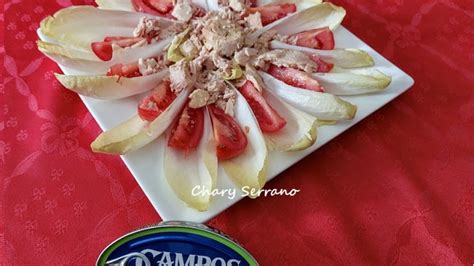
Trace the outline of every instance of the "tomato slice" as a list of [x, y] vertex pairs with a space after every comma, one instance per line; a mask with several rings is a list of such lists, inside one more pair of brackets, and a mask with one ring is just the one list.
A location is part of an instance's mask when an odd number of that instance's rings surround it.
[[163, 16], [171, 12], [174, 6], [172, 0], [132, 0], [132, 4], [133, 4], [135, 10], [146, 13], [159, 16]]
[[153, 93], [142, 100], [138, 107], [138, 113], [140, 117], [144, 120], [148, 121], [152, 121], [158, 117], [174, 100], [177, 96], [171, 91], [170, 82], [169, 80], [165, 80], [159, 84], [153, 91]]
[[91, 44], [91, 48], [95, 55], [99, 58], [104, 61], [110, 61], [112, 58], [113, 51], [111, 42], [94, 42]]
[[327, 27], [323, 27], [325, 28], [320, 28], [302, 32], [295, 34], [296, 40], [296, 45], [316, 49], [327, 50], [331, 50], [335, 48], [335, 42], [333, 32]]
[[324, 92], [324, 88], [319, 84], [317, 80], [314, 79], [307, 73], [296, 69], [284, 67], [279, 67], [272, 64], [269, 68], [268, 71], [269, 74], [282, 81], [289, 85], [300, 88], [310, 90], [321, 92]]
[[154, 103], [153, 96], [151, 95], [143, 99], [139, 106], [138, 107], [138, 113], [141, 119], [148, 121], [152, 121], [158, 117], [161, 113], [162, 112], [158, 107], [156, 103], [155, 101]]
[[149, 2], [148, 3], [151, 7], [155, 9], [159, 12], [163, 14], [166, 14], [172, 11], [174, 7], [173, 5], [173, 1], [171, 0], [145, 0], [145, 3]]
[[161, 14], [156, 10], [147, 5], [144, 0], [133, 0], [131, 1], [133, 6], [136, 11], [150, 14], [159, 16], [163, 14]]
[[317, 65], [316, 73], [317, 72], [326, 73], [331, 71], [333, 69], [334, 65], [334, 64], [323, 61], [318, 55], [314, 54], [310, 57]]
[[234, 118], [228, 115], [221, 109], [213, 105], [209, 105], [208, 107], [212, 122], [213, 128], [214, 137], [217, 144], [216, 149], [217, 158], [220, 160], [226, 160], [234, 158], [238, 156], [244, 152], [247, 146], [247, 138], [239, 124], [235, 120]]
[[258, 122], [261, 129], [263, 133], [269, 133], [278, 131], [284, 127], [287, 122], [267, 103], [262, 94], [258, 92], [251, 81], [247, 80], [239, 89], [239, 90], [247, 101], [251, 108]]
[[177, 122], [171, 132], [171, 135], [168, 142], [168, 146], [188, 152], [195, 149], [198, 146], [203, 135], [204, 127], [204, 107], [195, 109], [190, 107], [186, 105], [181, 114]]
[[157, 106], [160, 110], [164, 110], [173, 102], [176, 97], [175, 93], [173, 93], [171, 89], [170, 80], [167, 79], [163, 81], [153, 90], [153, 94], [152, 94], [154, 102], [158, 105]]
[[285, 4], [270, 4], [257, 7], [251, 7], [247, 9], [247, 12], [251, 14], [258, 12], [260, 12], [262, 21], [262, 23], [264, 26], [282, 18], [287, 16], [288, 14], [296, 12], [296, 5], [294, 4], [287, 3]]
[[141, 73], [139, 72], [139, 68], [137, 63], [133, 64], [134, 63], [130, 64], [118, 64], [114, 65], [108, 70], [107, 75], [108, 76], [112, 76], [117, 75], [121, 77], [125, 77], [130, 78], [141, 76]]
[[123, 48], [132, 46], [133, 45], [145, 39], [143, 38], [125, 37], [105, 37], [103, 42], [94, 42], [91, 44], [91, 48], [94, 53], [102, 60], [105, 61], [109, 61], [111, 60], [113, 55], [113, 51], [112, 44], [115, 44]]

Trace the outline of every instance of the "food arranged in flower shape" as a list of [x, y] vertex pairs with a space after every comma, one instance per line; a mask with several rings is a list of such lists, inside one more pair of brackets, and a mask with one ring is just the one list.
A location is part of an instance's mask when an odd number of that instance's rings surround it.
[[318, 126], [352, 119], [356, 113], [357, 107], [337, 96], [374, 93], [384, 89], [392, 82], [390, 77], [370, 67], [375, 63], [366, 52], [356, 49], [336, 48], [333, 32], [345, 17], [345, 10], [332, 4], [291, 0], [286, 3], [261, 0], [250, 2], [243, 0], [203, 0], [191, 2], [187, 0], [97, 0], [99, 8], [84, 6], [66, 8], [41, 22], [41, 31], [47, 41], [38, 41], [39, 49], [74, 75], [56, 74], [57, 79], [67, 88], [82, 95], [105, 100], [119, 99], [139, 94], [146, 95], [138, 105], [136, 115], [98, 136], [91, 146], [94, 151], [111, 154], [124, 154], [141, 148], [161, 136], [167, 138], [163, 161], [166, 179], [177, 196], [189, 206], [202, 211], [208, 209], [211, 199], [209, 195], [193, 196], [191, 192], [196, 185], [211, 191], [217, 185], [218, 163], [237, 186], [261, 189], [266, 181], [268, 150], [299, 151], [312, 146], [316, 140]]

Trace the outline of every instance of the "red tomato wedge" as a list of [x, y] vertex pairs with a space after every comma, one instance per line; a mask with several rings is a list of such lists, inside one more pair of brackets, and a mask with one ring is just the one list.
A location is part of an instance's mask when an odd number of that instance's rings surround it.
[[170, 82], [169, 80], [165, 80], [158, 85], [153, 91], [152, 95], [147, 96], [145, 99], [144, 98], [138, 107], [138, 113], [140, 117], [144, 120], [148, 121], [152, 121], [158, 117], [174, 100], [177, 96], [171, 91]]
[[257, 7], [251, 7], [247, 9], [247, 13], [253, 14], [254, 13], [259, 12], [261, 15], [262, 23], [264, 26], [282, 18], [287, 16], [288, 14], [296, 12], [296, 5], [287, 3], [285, 4], [270, 4]]
[[326, 73], [331, 71], [333, 69], [334, 65], [334, 64], [323, 61], [318, 55], [315, 54], [310, 57], [317, 65], [316, 73], [317, 72]]
[[251, 81], [247, 80], [239, 89], [242, 94], [250, 106], [258, 122], [261, 129], [263, 133], [269, 133], [278, 131], [284, 127], [287, 122], [267, 103], [262, 94], [258, 92]]
[[117, 75], [121, 77], [125, 77], [130, 78], [141, 76], [141, 73], [139, 72], [139, 68], [137, 63], [133, 64], [134, 63], [130, 64], [118, 64], [114, 65], [108, 70], [107, 75], [108, 76], [112, 76]]
[[153, 94], [152, 95], [155, 102], [160, 110], [164, 110], [173, 102], [176, 97], [175, 93], [172, 92], [171, 87], [170, 80], [164, 80], [153, 90]]
[[293, 35], [296, 39], [296, 45], [316, 49], [327, 50], [331, 50], [335, 48], [335, 42], [333, 32], [327, 27], [315, 29], [298, 33]]
[[113, 51], [112, 44], [115, 44], [123, 48], [132, 46], [133, 45], [145, 39], [143, 38], [125, 37], [105, 37], [103, 42], [94, 42], [91, 44], [91, 48], [94, 53], [103, 61], [107, 61], [111, 60], [113, 55]]
[[146, 13], [154, 15], [161, 16], [165, 15], [171, 12], [174, 6], [172, 0], [132, 0], [132, 3], [134, 7], [134, 9], [140, 12]]
[[324, 92], [324, 88], [319, 84], [317, 80], [314, 79], [307, 73], [296, 69], [284, 67], [279, 67], [271, 64], [267, 72], [274, 77], [280, 80], [289, 85], [300, 88], [320, 92]]
[[204, 127], [204, 107], [200, 108], [194, 109], [186, 105], [181, 114], [177, 122], [171, 132], [171, 135], [168, 142], [168, 146], [188, 152], [195, 149], [198, 146], [203, 135]]
[[220, 160], [226, 160], [234, 158], [238, 156], [244, 152], [247, 146], [247, 138], [239, 124], [235, 120], [234, 118], [228, 115], [221, 109], [212, 105], [209, 105], [208, 108], [211, 116], [213, 128], [214, 137], [217, 144], [216, 148], [217, 158]]
[[110, 42], [94, 42], [91, 44], [91, 48], [95, 55], [99, 58], [104, 61], [108, 61], [112, 59], [113, 50], [112, 47], [112, 43]]
[[171, 0], [144, 0], [144, 2], [150, 4], [148, 5], [155, 9], [159, 12], [163, 14], [166, 14], [172, 11], [174, 7], [173, 5], [173, 1]]
[[152, 94], [143, 99], [139, 106], [138, 107], [138, 113], [141, 119], [148, 121], [152, 121], [158, 117], [161, 113], [162, 112], [157, 106], [156, 102], [154, 102]]
[[157, 10], [152, 8], [147, 4], [146, 4], [144, 0], [133, 0], [131, 1], [133, 6], [136, 11], [150, 14], [159, 16], [162, 15]]

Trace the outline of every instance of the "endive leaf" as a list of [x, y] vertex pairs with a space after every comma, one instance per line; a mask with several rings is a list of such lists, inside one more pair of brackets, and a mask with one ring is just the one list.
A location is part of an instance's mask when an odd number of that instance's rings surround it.
[[38, 40], [37, 43], [38, 48], [41, 52], [45, 53], [56, 54], [64, 56], [70, 58], [75, 58], [94, 61], [99, 61], [98, 57], [93, 53], [89, 51], [77, 50], [78, 49], [68, 48], [58, 44], [49, 43], [44, 41]]
[[170, 126], [174, 119], [182, 109], [190, 92], [186, 91], [182, 91], [168, 108], [155, 119], [151, 122], [144, 121], [137, 115], [136, 115], [127, 121], [99, 135], [91, 145], [92, 151], [111, 154], [124, 154], [128, 152], [136, 150], [150, 143], [158, 137]]
[[333, 125], [337, 123], [337, 121], [331, 120], [322, 120], [318, 119], [317, 122], [318, 127], [325, 126]]
[[261, 6], [270, 4], [274, 4], [283, 3], [281, 4], [288, 3], [293, 3], [296, 5], [297, 9], [297, 11], [309, 8], [310, 7], [322, 3], [322, 0], [257, 0], [256, 3], [257, 6]]
[[322, 3], [289, 15], [281, 19], [269, 24], [251, 34], [246, 38], [251, 42], [253, 41], [265, 32], [269, 30], [274, 30], [283, 35], [290, 35], [305, 31], [325, 27], [329, 27], [332, 31], [339, 26], [347, 12], [341, 7], [339, 7], [327, 2]]
[[60, 10], [52, 16], [46, 17], [41, 23], [40, 27], [43, 34], [50, 38], [62, 43], [66, 43], [81, 50], [90, 51], [90, 44], [95, 41], [99, 41], [108, 36], [133, 36], [133, 31], [143, 14], [138, 13], [113, 10], [106, 10], [100, 9], [90, 6], [73, 6]]
[[[196, 150], [187, 153], [168, 146], [165, 148], [164, 163], [164, 170], [166, 178], [169, 184], [178, 197], [188, 205], [200, 211], [204, 211], [208, 209], [211, 196], [205, 192], [210, 192], [215, 186], [217, 178], [217, 170], [218, 162], [216, 154], [216, 150], [212, 132], [212, 127], [209, 115], [206, 110], [204, 118], [204, 129], [203, 136]], [[204, 193], [197, 194], [202, 190]]]
[[167, 69], [150, 75], [130, 78], [115, 76], [75, 76], [56, 74], [56, 77], [63, 86], [79, 94], [94, 98], [108, 100], [113, 100], [127, 97], [145, 92], [154, 89], [169, 73]]
[[[137, 26], [141, 17], [145, 16], [152, 17], [143, 13], [114, 10], [108, 10], [100, 9], [90, 6], [73, 6], [68, 8], [62, 9], [53, 15], [46, 18], [41, 22], [40, 30], [43, 34], [54, 41], [79, 50], [92, 52], [91, 47], [91, 43], [103, 40], [106, 36], [133, 36], [133, 31]], [[176, 23], [174, 21], [158, 17], [153, 18], [159, 20], [163, 29]]]
[[366, 52], [362, 50], [349, 48], [344, 49], [324, 50], [320, 50], [297, 46], [288, 44], [275, 40], [271, 41], [271, 47], [274, 49], [285, 49], [301, 51], [310, 55], [316, 54], [323, 60], [329, 63], [332, 63], [339, 67], [346, 68], [351, 68], [373, 66], [374, 62], [371, 56]]
[[348, 102], [343, 100], [335, 95], [297, 88], [290, 86], [283, 82], [264, 72], [259, 72], [265, 82], [267, 89], [271, 91], [281, 99], [297, 108], [318, 118], [324, 120], [337, 120], [352, 119], [357, 111], [357, 107]]
[[103, 9], [114, 10], [131, 11], [135, 11], [135, 10], [132, 4], [131, 0], [98, 0], [94, 1], [96, 2], [99, 8]]
[[306, 149], [315, 143], [317, 136], [318, 119], [306, 113], [295, 108], [279, 99], [268, 90], [264, 90], [264, 97], [266, 100], [287, 122], [285, 126], [277, 132], [265, 134], [264, 136], [267, 144], [270, 149], [279, 150], [294, 151]]
[[347, 13], [344, 8], [334, 5], [328, 2], [325, 2], [318, 5], [300, 11], [290, 15], [276, 22], [269, 29], [275, 30], [282, 35], [289, 35], [305, 31], [319, 28], [328, 27], [332, 30], [336, 29], [340, 24]]
[[244, 97], [236, 90], [237, 94], [235, 109], [235, 118], [238, 123], [244, 130], [246, 134], [248, 143], [245, 151], [237, 157], [229, 160], [220, 161], [220, 163], [229, 177], [240, 187], [247, 187], [250, 189], [259, 189], [263, 187], [266, 181], [267, 173], [267, 149], [263, 135], [259, 127], [256, 119]]
[[148, 45], [147, 46], [115, 50], [112, 59], [109, 61], [100, 61], [69, 57], [65, 54], [62, 54], [63, 51], [72, 51], [59, 45], [49, 43], [45, 46], [39, 47], [39, 50], [61, 66], [66, 67], [75, 75], [104, 75], [111, 66], [120, 63], [125, 64], [138, 62], [137, 61], [141, 58], [145, 59], [155, 57], [163, 52], [166, 46], [171, 42], [171, 38], [168, 38], [159, 42]]
[[326, 90], [326, 92], [337, 95], [352, 95], [376, 92], [380, 91], [388, 87], [391, 82], [391, 77], [375, 69], [360, 69], [351, 71], [345, 70], [338, 70], [338, 72], [322, 73], [313, 73], [312, 75]]

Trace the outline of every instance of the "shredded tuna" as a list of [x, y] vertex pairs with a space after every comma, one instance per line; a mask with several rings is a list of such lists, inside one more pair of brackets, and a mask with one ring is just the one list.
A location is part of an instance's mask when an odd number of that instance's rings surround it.
[[[246, 42], [247, 36], [262, 27], [261, 14], [257, 13], [244, 16], [245, 7], [249, 5], [248, 0], [218, 0], [219, 5], [225, 7], [222, 11], [210, 11], [202, 18], [194, 18], [188, 23], [185, 33], [180, 35], [179, 43], [173, 42], [179, 45], [179, 51], [185, 58], [170, 66], [171, 87], [174, 92], [178, 92], [184, 89], [189, 89], [193, 90], [189, 96], [191, 108], [199, 108], [213, 103], [230, 115], [234, 116], [234, 107], [237, 95], [235, 86], [249, 79], [260, 93], [264, 90], [264, 84], [256, 69], [266, 70], [271, 62], [272, 64], [297, 67], [306, 71], [311, 71], [315, 64], [312, 60], [302, 53], [290, 51], [270, 51], [270, 42], [274, 39], [281, 39], [286, 37], [278, 35], [276, 31], [268, 31], [255, 38], [250, 44]], [[174, 12], [181, 12], [178, 6], [184, 7], [189, 4], [189, 0], [178, 0]], [[180, 19], [185, 21], [187, 17]]]
[[263, 27], [262, 23], [261, 16], [260, 12], [255, 12], [257, 13], [251, 14], [243, 19], [245, 20], [247, 27], [248, 27], [253, 30], [255, 30], [259, 29]]
[[245, 10], [251, 4], [249, 0], [218, 0], [218, 5], [224, 9], [229, 8], [234, 11], [237, 12], [241, 12]]
[[223, 99], [229, 99], [234, 98], [236, 97], [236, 93], [235, 90], [232, 89], [228, 86], [227, 85], [223, 95]]
[[246, 4], [244, 0], [229, 0], [229, 7], [233, 9], [235, 11], [239, 12], [243, 11], [246, 7]]
[[226, 111], [224, 112], [230, 116], [234, 116], [234, 109], [235, 101], [235, 97], [231, 98], [229, 98], [226, 103], [224, 111]]
[[203, 46], [201, 39], [196, 35], [191, 35], [189, 39], [194, 46], [195, 46], [197, 50], [201, 50], [201, 49]]
[[293, 67], [300, 69], [306, 72], [311, 73], [317, 67], [316, 63], [312, 60], [304, 53], [299, 51], [293, 50], [279, 49], [275, 49], [277, 50], [272, 50], [259, 55], [254, 65], [261, 67], [261, 65], [267, 62], [271, 63], [278, 66]]
[[231, 76], [232, 64], [231, 60], [226, 59], [215, 52], [212, 52], [211, 55], [211, 59], [217, 69], [223, 73], [223, 75], [227, 76]]
[[208, 91], [203, 89], [196, 89], [191, 93], [189, 97], [190, 99], [189, 106], [192, 108], [199, 108], [207, 105], [210, 97], [210, 95]]
[[192, 18], [193, 14], [194, 11], [190, 0], [177, 0], [174, 6], [174, 8], [171, 14], [174, 17], [178, 20], [181, 21], [187, 22]]
[[285, 42], [286, 43], [295, 45], [296, 43], [297, 38], [295, 36], [291, 36], [285, 35], [276, 34], [274, 37], [274, 40], [277, 40], [281, 42]]
[[185, 56], [187, 58], [193, 58], [197, 56], [199, 52], [198, 48], [196, 47], [192, 41], [193, 40], [188, 39], [180, 45], [180, 51], [184, 57]]
[[277, 32], [273, 30], [269, 30], [269, 31], [264, 32], [257, 40], [255, 44], [253, 44], [253, 47], [260, 50], [268, 50], [269, 48], [270, 41], [276, 36]]
[[133, 33], [134, 37], [153, 38], [154, 38], [160, 35], [161, 30], [160, 28], [159, 21], [155, 19], [144, 17], [142, 17], [139, 22]]
[[208, 50], [212, 50], [216, 51], [218, 55], [227, 56], [231, 56], [234, 52], [242, 47], [244, 42], [244, 32], [242, 26], [232, 20], [228, 19], [223, 19], [218, 16], [214, 16], [209, 18], [202, 29], [202, 34], [204, 38], [204, 45]]
[[153, 58], [147, 59], [140, 58], [138, 61], [138, 65], [140, 74], [144, 76], [153, 74], [159, 72], [164, 66], [164, 62], [160, 59], [156, 60], [158, 59]]
[[246, 47], [239, 51], [234, 54], [234, 59], [239, 65], [244, 66], [250, 61], [252, 57], [256, 56], [258, 54], [258, 50], [254, 48], [250, 48]]
[[170, 37], [175, 36], [186, 29], [187, 25], [188, 24], [178, 21], [172, 21], [172, 24], [161, 30], [160, 38], [165, 39]]
[[194, 77], [190, 74], [189, 67], [189, 63], [185, 60], [183, 59], [172, 65], [169, 68], [171, 84], [172, 91], [176, 93], [177, 94], [183, 90], [184, 89], [192, 89], [194, 85]]
[[202, 70], [202, 62], [201, 60], [205, 58], [199, 57], [189, 62], [190, 70], [191, 75], [199, 75]]

